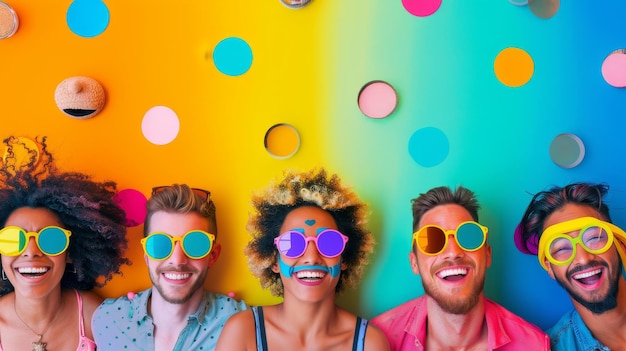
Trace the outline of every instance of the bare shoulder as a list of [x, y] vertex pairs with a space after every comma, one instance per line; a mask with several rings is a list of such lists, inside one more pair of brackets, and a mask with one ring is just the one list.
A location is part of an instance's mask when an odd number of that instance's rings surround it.
[[233, 314], [227, 321], [221, 333], [215, 350], [218, 351], [256, 350], [256, 334], [254, 317], [251, 308], [243, 311]]
[[384, 333], [379, 329], [375, 326], [369, 322], [367, 329], [365, 340], [365, 348], [364, 346], [365, 351], [383, 351], [390, 350], [389, 343]]
[[[100, 296], [95, 293], [91, 291], [78, 291], [82, 299], [83, 309], [83, 314], [85, 317], [90, 319], [94, 312], [97, 307], [101, 304], [103, 300]], [[74, 295], [73, 291], [71, 295]]]

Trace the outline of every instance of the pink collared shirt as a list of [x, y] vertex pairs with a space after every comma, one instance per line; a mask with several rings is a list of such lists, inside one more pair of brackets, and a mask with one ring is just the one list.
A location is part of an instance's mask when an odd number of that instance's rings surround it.
[[[488, 351], [525, 351], [530, 350], [535, 351], [550, 350], [549, 337], [541, 329], [509, 311], [502, 306], [484, 297], [485, 303], [485, 317], [488, 330]], [[392, 351], [401, 351], [414, 350], [423, 351], [426, 337], [427, 313], [426, 296], [422, 296], [394, 308], [372, 319], [371, 322], [385, 333], [389, 341]]]

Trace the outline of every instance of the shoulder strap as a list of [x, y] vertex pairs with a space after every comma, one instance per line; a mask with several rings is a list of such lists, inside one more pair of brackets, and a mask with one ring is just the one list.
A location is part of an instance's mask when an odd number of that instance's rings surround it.
[[251, 308], [254, 318], [256, 330], [256, 335], [257, 351], [266, 351], [268, 350], [266, 337], [265, 330], [264, 320], [262, 308], [261, 306]]
[[74, 289], [77, 299], [79, 318], [79, 327], [80, 337], [84, 337], [85, 335], [84, 326], [83, 307], [82, 298], [78, 290]]
[[368, 320], [357, 316], [355, 328], [352, 351], [364, 351], [364, 346], [366, 330], [368, 325]]

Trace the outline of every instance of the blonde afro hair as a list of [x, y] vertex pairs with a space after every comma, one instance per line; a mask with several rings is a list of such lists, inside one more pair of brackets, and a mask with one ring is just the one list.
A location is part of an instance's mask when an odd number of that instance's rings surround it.
[[274, 242], [287, 215], [295, 209], [304, 206], [316, 206], [331, 214], [337, 225], [338, 230], [349, 238], [342, 256], [342, 261], [347, 268], [341, 273], [336, 289], [337, 292], [342, 292], [345, 286], [355, 286], [359, 280], [374, 246], [374, 240], [367, 226], [368, 206], [359, 199], [357, 195], [347, 187], [342, 185], [340, 178], [335, 174], [329, 175], [324, 168], [302, 172], [288, 170], [284, 172], [283, 178], [272, 182], [269, 186], [253, 194], [252, 199], [253, 212], [248, 219], [247, 229], [253, 237], [244, 250], [251, 270], [260, 281], [263, 288], [269, 288], [274, 296], [283, 296], [283, 285], [279, 274], [272, 271], [271, 266], [277, 262], [277, 252]]

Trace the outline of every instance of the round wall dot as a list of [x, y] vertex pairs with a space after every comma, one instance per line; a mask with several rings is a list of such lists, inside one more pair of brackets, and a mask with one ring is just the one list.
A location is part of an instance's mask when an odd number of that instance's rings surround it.
[[560, 0], [528, 0], [528, 6], [534, 15], [540, 18], [546, 19], [550, 18], [554, 16], [558, 10], [560, 5]]
[[109, 10], [103, 0], [74, 0], [69, 7], [66, 16], [67, 23], [70, 29], [75, 34], [84, 37], [94, 37], [101, 34], [108, 26], [110, 18]]
[[368, 83], [360, 90], [358, 98], [358, 105], [363, 114], [372, 118], [384, 118], [389, 116], [395, 109], [397, 105], [398, 99], [396, 92], [392, 86], [383, 81], [372, 81]]
[[251, 49], [247, 42], [239, 38], [233, 37], [224, 39], [218, 43], [214, 50], [213, 55], [214, 64], [221, 73], [231, 76], [238, 76], [247, 72], [251, 66], [253, 57]]
[[435, 13], [439, 8], [441, 6], [442, 0], [402, 0], [402, 4], [407, 11], [411, 14], [415, 16], [422, 17], [426, 17], [431, 15]]
[[510, 3], [517, 6], [524, 6], [528, 4], [528, 0], [509, 0]]
[[577, 135], [564, 133], [565, 134], [560, 134], [555, 137], [552, 142], [549, 150], [552, 161], [559, 166], [563, 168], [571, 168], [575, 167], [581, 163], [585, 155], [585, 148], [581, 139]]
[[100, 83], [96, 80], [88, 77], [80, 76], [75, 76], [64, 80], [58, 85], [55, 91], [55, 101], [59, 109], [65, 114], [73, 118], [84, 119], [92, 117], [99, 113], [103, 108], [105, 104], [106, 98], [104, 89]]
[[440, 129], [432, 127], [425, 127], [414, 132], [409, 141], [409, 153], [415, 162], [422, 166], [427, 167], [435, 166], [443, 162], [448, 155], [449, 151], [449, 142], [447, 137]]
[[510, 47], [503, 50], [498, 54], [494, 62], [494, 71], [497, 78], [504, 85], [511, 87], [518, 87], [524, 85], [531, 79], [534, 72], [534, 64], [530, 55], [522, 49]]
[[18, 170], [31, 164], [34, 165], [38, 163], [40, 155], [39, 146], [34, 140], [24, 137], [10, 137], [3, 154], [3, 163], [9, 167], [7, 168]]
[[126, 213], [126, 220], [125, 225], [128, 227], [132, 227], [140, 225], [144, 223], [147, 210], [146, 207], [147, 198], [140, 191], [133, 189], [125, 189], [120, 191], [115, 195], [114, 200]]
[[310, 4], [311, 0], [280, 0], [281, 3], [287, 7], [292, 8], [301, 8], [309, 4]]
[[626, 49], [621, 49], [613, 52], [606, 57], [602, 65], [602, 73], [603, 77], [608, 84], [615, 87], [621, 88], [626, 87]]
[[142, 132], [145, 138], [153, 144], [162, 145], [167, 144], [174, 140], [178, 134], [180, 127], [180, 122], [175, 112], [168, 107], [160, 106], [156, 106], [147, 111], [142, 121]]
[[17, 30], [19, 26], [19, 22], [18, 17], [15, 11], [7, 4], [1, 1], [0, 2], [0, 39], [10, 38]]
[[300, 144], [300, 139], [298, 131], [292, 126], [288, 124], [280, 123], [282, 124], [277, 124], [269, 128], [265, 135], [264, 142], [265, 149], [271, 156], [279, 159], [283, 159], [291, 157], [298, 151]]

